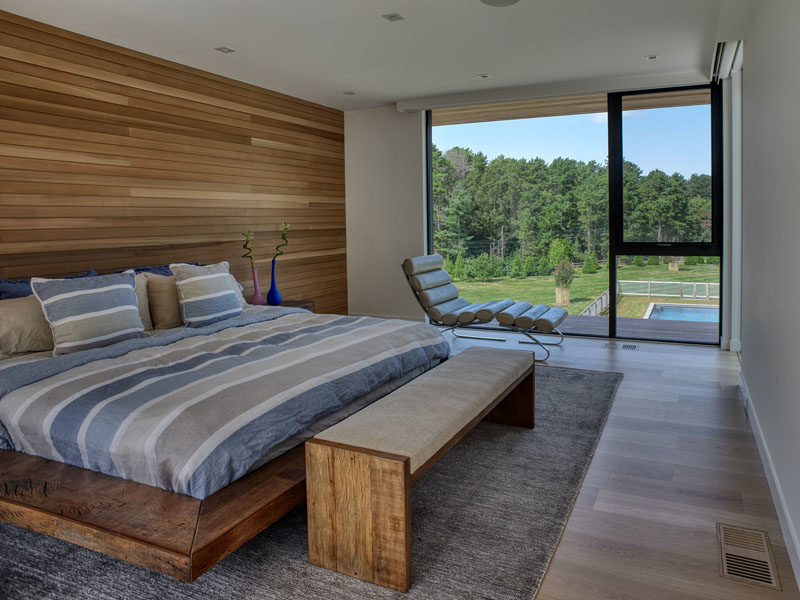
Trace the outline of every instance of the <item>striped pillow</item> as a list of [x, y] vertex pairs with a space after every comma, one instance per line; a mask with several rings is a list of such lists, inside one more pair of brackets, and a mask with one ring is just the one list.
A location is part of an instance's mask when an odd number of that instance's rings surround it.
[[242, 314], [243, 309], [238, 300], [238, 290], [233, 287], [234, 280], [229, 273], [229, 266], [226, 261], [214, 265], [196, 266], [185, 264], [171, 264], [170, 268], [174, 274], [184, 324], [189, 327], [201, 327]]
[[133, 271], [123, 273], [76, 279], [54, 279], [32, 278], [31, 283], [33, 292], [40, 303], [52, 331], [55, 344], [54, 355], [64, 354], [106, 346], [128, 339], [144, 336], [144, 327], [140, 317], [134, 288], [135, 278]]

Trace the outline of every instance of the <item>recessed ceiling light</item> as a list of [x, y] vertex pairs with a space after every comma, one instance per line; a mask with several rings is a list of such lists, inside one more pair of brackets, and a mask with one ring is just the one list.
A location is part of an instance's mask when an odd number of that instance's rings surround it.
[[476, 77], [482, 79], [488, 79], [490, 76], [488, 74], [482, 73], [480, 74], [476, 74]]
[[404, 18], [404, 17], [398, 13], [390, 13], [386, 14], [383, 14], [382, 17], [388, 21], [391, 22], [397, 22], [405, 19]]
[[213, 49], [215, 50], [225, 54], [231, 53], [235, 52], [235, 50], [224, 46], [220, 46]]
[[645, 60], [650, 61], [654, 61], [658, 59], [659, 57], [659, 56], [655, 54], [650, 54], [652, 55], [647, 55], [645, 56]]
[[350, 90], [346, 90], [341, 92], [343, 95], [352, 96], [357, 95], [357, 92]]
[[515, 4], [520, 0], [481, 0], [482, 3], [488, 6], [497, 7], [505, 7], [510, 6]]

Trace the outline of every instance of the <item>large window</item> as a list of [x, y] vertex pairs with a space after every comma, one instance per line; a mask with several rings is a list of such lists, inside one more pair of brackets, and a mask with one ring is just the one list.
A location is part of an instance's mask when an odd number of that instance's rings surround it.
[[714, 90], [704, 87], [631, 94], [610, 94], [433, 111], [431, 118], [430, 242], [434, 251], [442, 253], [464, 297], [473, 302], [506, 298], [565, 306], [570, 315], [561, 327], [566, 333], [718, 343], [720, 279], [719, 259], [721, 220], [714, 126]]
[[[531, 118], [514, 118], [488, 122], [439, 124], [432, 127], [433, 248], [444, 255], [463, 297], [473, 302], [509, 298], [564, 306], [574, 316], [561, 327], [567, 332], [607, 335], [609, 317], [601, 311], [585, 310], [608, 289], [608, 192], [606, 95], [588, 108], [601, 111], [589, 114], [560, 114], [559, 109]], [[565, 257], [576, 271], [568, 292], [554, 288], [553, 272]], [[517, 111], [503, 116], [519, 116], [530, 113]], [[434, 123], [448, 120], [440, 116]]]
[[615, 292], [610, 309], [610, 336], [719, 344], [721, 293], [721, 193], [719, 161], [719, 86], [701, 86], [684, 89], [609, 95], [609, 143], [612, 280]]

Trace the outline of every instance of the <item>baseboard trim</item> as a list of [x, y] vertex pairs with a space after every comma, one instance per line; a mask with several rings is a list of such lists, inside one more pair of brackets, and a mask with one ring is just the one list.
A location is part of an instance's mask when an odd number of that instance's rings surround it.
[[742, 343], [740, 339], [732, 338], [731, 338], [729, 342], [729, 347], [730, 351], [735, 352], [741, 352], [742, 348]]
[[784, 497], [780, 482], [775, 472], [773, 461], [759, 422], [756, 405], [753, 401], [743, 373], [739, 372], [740, 390], [758, 449], [780, 524], [787, 550], [798, 586], [800, 588], [800, 538], [789, 514], [786, 508], [787, 504]]

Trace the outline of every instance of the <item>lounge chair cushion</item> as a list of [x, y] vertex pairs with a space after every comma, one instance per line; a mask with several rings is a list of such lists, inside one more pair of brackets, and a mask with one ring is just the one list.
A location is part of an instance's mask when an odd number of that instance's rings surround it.
[[459, 318], [462, 313], [466, 311], [472, 310], [476, 310], [480, 305], [479, 303], [468, 303], [467, 305], [460, 308], [447, 313], [442, 316], [442, 322], [446, 325], [454, 325], [459, 322]]
[[529, 329], [534, 326], [535, 320], [547, 312], [549, 308], [549, 306], [542, 304], [538, 304], [515, 318], [514, 325], [517, 327], [523, 329]]
[[459, 296], [458, 288], [453, 284], [450, 276], [443, 268], [443, 259], [441, 255], [435, 254], [406, 259], [403, 263], [403, 268], [408, 277], [409, 283], [429, 317], [436, 323], [448, 326], [461, 325], [468, 325], [476, 321], [488, 322], [495, 318], [501, 325], [512, 326], [526, 330], [535, 329], [543, 333], [550, 333], [567, 317], [567, 311], [559, 307], [551, 307], [541, 304], [534, 306], [529, 302], [523, 301], [516, 302], [509, 299], [479, 303], [470, 303]]
[[515, 304], [514, 300], [507, 299], [489, 303], [489, 306], [481, 309], [476, 312], [476, 318], [481, 321], [487, 322], [492, 320], [498, 313]]
[[410, 276], [443, 268], [443, 257], [437, 253], [432, 255], [428, 255], [412, 258], [408, 258], [404, 261], [403, 266], [405, 273]]
[[430, 271], [409, 277], [409, 281], [412, 288], [418, 292], [435, 287], [451, 283], [451, 277], [447, 272], [439, 268], [438, 270]]
[[476, 320], [476, 313], [481, 310], [485, 309], [495, 303], [493, 302], [485, 302], [476, 304], [468, 308], [459, 314], [458, 321], [463, 324], [467, 324], [471, 323]]
[[451, 283], [448, 284], [428, 289], [419, 293], [419, 299], [424, 308], [426, 309], [430, 307], [458, 297], [459, 293], [457, 287]]
[[497, 314], [497, 319], [500, 324], [509, 326], [514, 325], [515, 318], [532, 308], [532, 304], [525, 301], [519, 301], [507, 308]]
[[436, 322], [442, 322], [443, 316], [448, 313], [452, 312], [470, 305], [470, 304], [465, 298], [456, 298], [428, 308], [427, 312], [429, 317]]
[[550, 333], [565, 319], [568, 313], [563, 307], [552, 307], [540, 317], [535, 320], [535, 328], [543, 333]]

